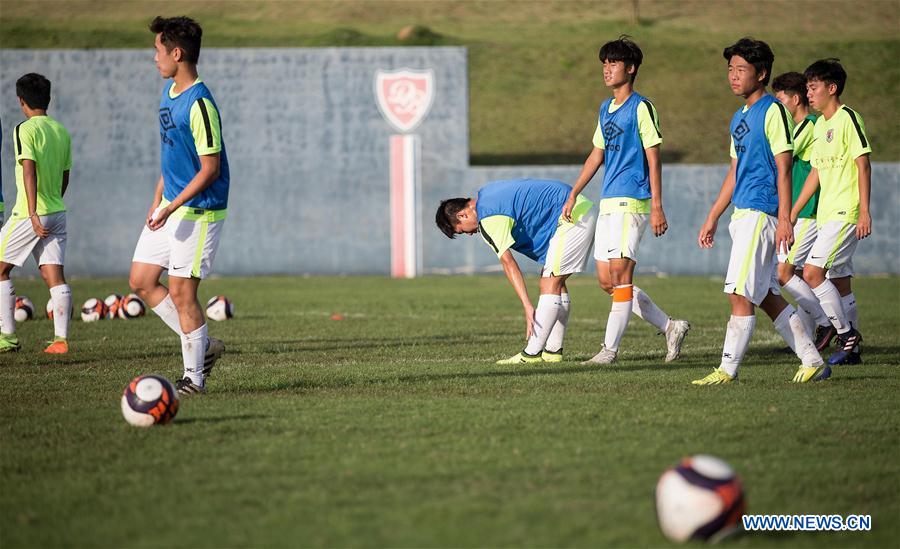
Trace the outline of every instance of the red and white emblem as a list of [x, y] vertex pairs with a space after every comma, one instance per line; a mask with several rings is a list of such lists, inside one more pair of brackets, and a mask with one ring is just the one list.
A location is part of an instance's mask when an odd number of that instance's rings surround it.
[[833, 141], [834, 133], [834, 129], [828, 129], [826, 133], [826, 142], [830, 143]]
[[380, 70], [376, 73], [375, 84], [375, 94], [380, 111], [387, 121], [399, 131], [405, 133], [411, 131], [421, 123], [430, 109], [434, 96], [434, 74], [432, 70], [421, 70], [402, 69], [395, 71]]

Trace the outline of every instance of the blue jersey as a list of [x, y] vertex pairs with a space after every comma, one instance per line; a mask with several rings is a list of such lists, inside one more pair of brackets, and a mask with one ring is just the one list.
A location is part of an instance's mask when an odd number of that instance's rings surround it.
[[[511, 234], [514, 242], [510, 247], [522, 254], [540, 263], [544, 263], [549, 243], [557, 227], [558, 221], [572, 188], [563, 182], [552, 180], [515, 179], [490, 182], [479, 190], [476, 202], [476, 210], [482, 235], [491, 245], [491, 237], [480, 222], [494, 216], [504, 216], [512, 220]], [[498, 245], [492, 244], [496, 252]]]
[[639, 129], [637, 110], [641, 103], [646, 102], [648, 111], [652, 114], [655, 110], [649, 105], [649, 101], [638, 93], [632, 92], [628, 99], [616, 110], [610, 114], [609, 107], [614, 98], [607, 99], [600, 107], [599, 118], [605, 145], [604, 160], [605, 166], [601, 198], [627, 197], [642, 200], [651, 198], [648, 163]]
[[[161, 162], [164, 185], [163, 197], [169, 201], [174, 200], [197, 174], [201, 169], [198, 148], [205, 152], [214, 151], [220, 153], [220, 173], [218, 178], [207, 188], [185, 203], [189, 207], [217, 210], [227, 209], [229, 182], [229, 167], [224, 142], [221, 138], [221, 125], [216, 104], [207, 86], [199, 81], [173, 98], [170, 94], [171, 83], [167, 83], [163, 91], [159, 111], [161, 142]], [[194, 127], [192, 130], [192, 108], [195, 114]]]
[[[743, 107], [736, 112], [731, 122], [730, 131], [737, 163], [735, 188], [731, 200], [737, 208], [751, 208], [773, 216], [778, 214], [777, 168], [772, 148], [775, 141], [786, 142], [788, 151], [792, 149], [791, 127], [785, 107], [770, 94], [765, 94], [745, 111]], [[781, 120], [777, 120], [767, 133], [766, 120], [773, 103], [778, 110]]]

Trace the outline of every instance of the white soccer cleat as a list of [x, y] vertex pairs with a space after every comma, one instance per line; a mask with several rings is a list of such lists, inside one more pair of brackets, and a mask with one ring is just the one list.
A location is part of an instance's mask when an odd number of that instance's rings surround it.
[[598, 353], [590, 359], [580, 363], [583, 365], [606, 364], [611, 364], [616, 361], [617, 351], [613, 351], [605, 347], [605, 344]]
[[667, 347], [667, 354], [665, 358], [665, 362], [671, 362], [677, 359], [680, 355], [683, 342], [690, 328], [690, 324], [684, 320], [678, 320], [672, 319], [669, 324], [665, 332]]

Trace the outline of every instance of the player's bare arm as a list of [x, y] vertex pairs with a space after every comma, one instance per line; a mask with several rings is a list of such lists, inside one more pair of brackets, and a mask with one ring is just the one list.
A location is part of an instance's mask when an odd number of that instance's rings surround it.
[[777, 187], [779, 203], [778, 208], [778, 220], [776, 230], [776, 249], [781, 253], [787, 253], [793, 241], [793, 227], [790, 214], [791, 210], [792, 184], [791, 180], [792, 164], [792, 151], [786, 151], [775, 155], [775, 161], [778, 172]]
[[855, 158], [855, 161], [858, 171], [859, 215], [857, 225], [857, 238], [861, 239], [865, 238], [871, 234], [871, 227], [872, 223], [870, 213], [871, 170], [871, 166], [868, 153]]
[[698, 243], [701, 248], [712, 248], [714, 243], [714, 238], [717, 228], [718, 220], [728, 207], [732, 198], [736, 181], [736, 171], [737, 159], [732, 157], [730, 169], [724, 180], [719, 193], [711, 208], [706, 220], [698, 235]]
[[29, 159], [22, 159], [23, 180], [27, 203], [27, 210], [34, 232], [42, 238], [46, 238], [50, 232], [41, 224], [39, 216], [36, 212], [37, 204], [37, 190], [36, 161]]
[[594, 176], [604, 161], [604, 150], [596, 147], [594, 147], [592, 151], [584, 162], [581, 172], [564, 206], [562, 215], [567, 221], [572, 222], [571, 214], [577, 197]]
[[207, 188], [219, 178], [220, 162], [220, 153], [216, 153], [211, 155], [203, 155], [199, 157], [201, 166], [199, 171], [179, 195], [156, 215], [155, 219], [151, 219], [147, 226], [152, 230], [156, 230], [164, 225], [169, 215], [186, 202], [190, 200]]
[[645, 153], [648, 165], [651, 195], [651, 206], [650, 223], [654, 236], [658, 237], [664, 235], [668, 227], [663, 207], [662, 196], [660, 150], [658, 145], [645, 149]]
[[520, 269], [512, 254], [511, 250], [507, 249], [500, 257], [500, 261], [506, 276], [520, 300], [523, 306], [525, 318], [526, 330], [525, 339], [528, 340], [533, 333], [534, 309], [527, 292], [525, 281]]
[[791, 224], [795, 224], [799, 216], [799, 212], [803, 209], [819, 187], [819, 179], [817, 169], [813, 167], [807, 177], [803, 187], [795, 202], [790, 215]]

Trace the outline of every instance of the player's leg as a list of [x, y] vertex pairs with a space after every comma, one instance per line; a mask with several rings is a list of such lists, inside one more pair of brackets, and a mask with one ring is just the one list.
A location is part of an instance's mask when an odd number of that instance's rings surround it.
[[633, 294], [633, 287], [632, 283], [635, 261], [627, 257], [610, 258], [609, 263], [610, 276], [613, 286], [611, 310], [608, 317], [604, 341], [604, 347], [613, 353], [617, 354], [622, 337], [626, 329], [632, 312]]
[[15, 309], [16, 295], [14, 286], [10, 278], [10, 274], [15, 265], [4, 262], [0, 262], [0, 353], [18, 351], [20, 347], [16, 333], [16, 323], [14, 315]]
[[569, 275], [558, 276], [554, 275], [545, 275], [540, 279], [538, 304], [535, 309], [531, 336], [527, 340], [526, 346], [523, 351], [507, 359], [503, 359], [496, 362], [498, 364], [514, 364], [543, 362], [542, 354], [551, 333], [557, 322], [562, 308], [561, 303], [561, 292]]
[[72, 305], [71, 289], [66, 282], [64, 274], [65, 254], [67, 241], [66, 220], [66, 212], [60, 212], [41, 217], [41, 223], [50, 233], [47, 237], [39, 239], [31, 253], [39, 267], [41, 276], [49, 289], [53, 306], [54, 338], [44, 352], [52, 354], [64, 354], [68, 352], [68, 330]]
[[[134, 252], [129, 278], [129, 284], [133, 292], [137, 294], [163, 321], [170, 328], [180, 337], [182, 334], [177, 310], [166, 286], [160, 283], [160, 279], [164, 270], [169, 267], [170, 253], [170, 244], [167, 226], [152, 232], [147, 226], [144, 226]], [[173, 224], [178, 220], [172, 220]]]
[[831, 376], [831, 370], [825, 364], [815, 346], [809, 333], [793, 307], [776, 290], [777, 286], [773, 285], [773, 289], [759, 305], [773, 321], [776, 329], [788, 345], [796, 354], [801, 361], [801, 365], [793, 380], [797, 382], [818, 381], [826, 379]]
[[[859, 331], [860, 329], [858, 310], [855, 296], [852, 290], [851, 284], [853, 272], [852, 260], [849, 259], [838, 265], [834, 265], [827, 271], [826, 276], [834, 285], [837, 289], [841, 297], [842, 306], [848, 321], [854, 330]], [[845, 364], [858, 364], [862, 362], [860, 346], [858, 342], [842, 362], [840, 363]]]
[[14, 267], [21, 267], [40, 239], [34, 231], [29, 218], [13, 216], [0, 230], [0, 353], [20, 350], [20, 346], [16, 331], [16, 324], [14, 315], [16, 296], [15, 289], [10, 274]]
[[541, 356], [545, 362], [562, 362], [563, 350], [564, 339], [571, 308], [571, 302], [569, 292], [564, 282], [560, 292], [560, 307], [558, 316], [556, 322], [551, 330]]
[[794, 242], [787, 254], [779, 253], [778, 276], [780, 285], [796, 300], [798, 307], [798, 313], [811, 334], [817, 334], [816, 338], [817, 348], [822, 349], [819, 345], [820, 339], [826, 342], [836, 334], [818, 300], [812, 290], [802, 277], [802, 269], [817, 237], [816, 220], [807, 218], [803, 218], [798, 221], [794, 228]]

